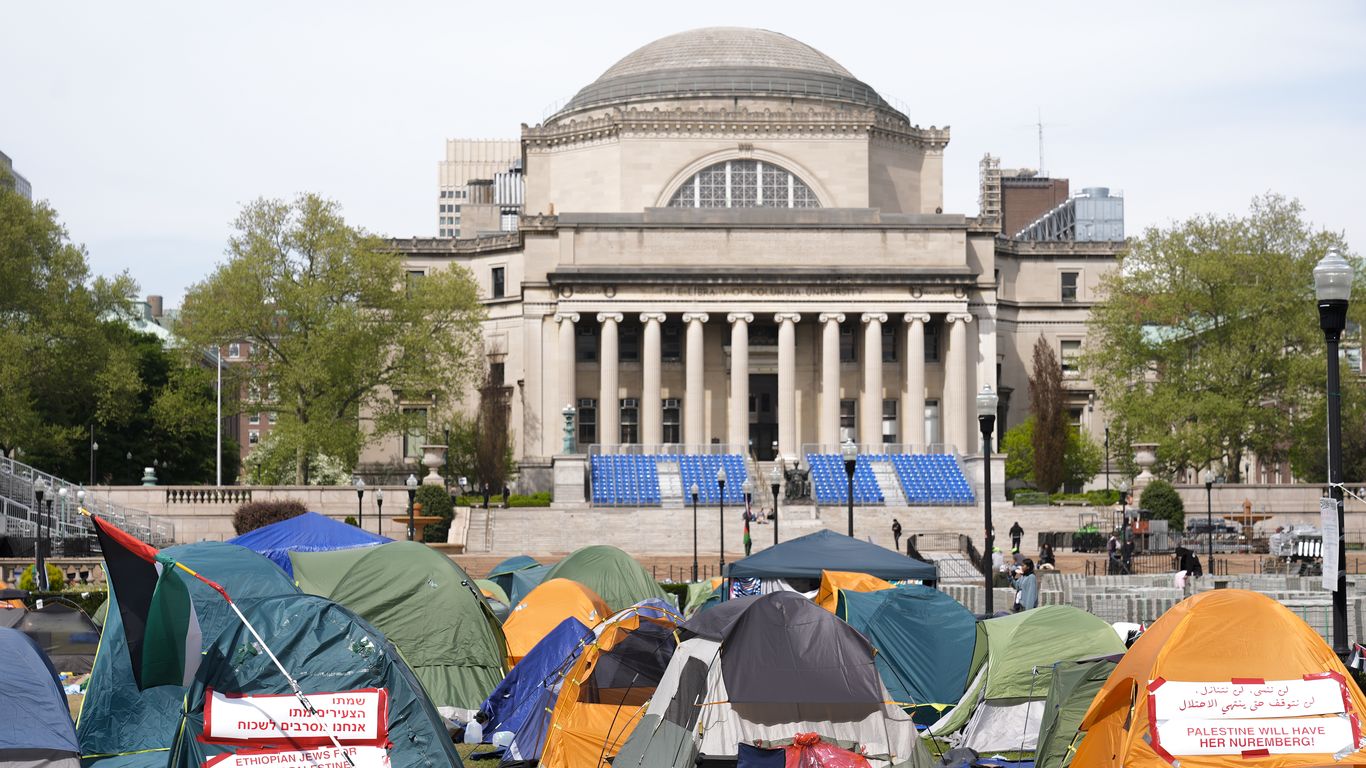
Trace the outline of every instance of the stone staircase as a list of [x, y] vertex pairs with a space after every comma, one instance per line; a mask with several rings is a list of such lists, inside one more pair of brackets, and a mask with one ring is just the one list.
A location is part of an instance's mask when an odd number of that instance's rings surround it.
[[886, 505], [893, 506], [904, 506], [906, 502], [899, 478], [893, 466], [890, 461], [872, 460], [868, 463], [882, 492]]
[[674, 461], [658, 461], [657, 466], [657, 474], [660, 492], [661, 505], [667, 508], [685, 506], [688, 502], [688, 491], [683, 488], [681, 475], [678, 462]]

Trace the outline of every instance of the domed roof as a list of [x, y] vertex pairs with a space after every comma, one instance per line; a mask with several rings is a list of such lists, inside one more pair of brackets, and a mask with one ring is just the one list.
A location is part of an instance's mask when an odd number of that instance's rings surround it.
[[875, 91], [834, 60], [809, 45], [779, 33], [761, 29], [729, 27], [709, 27], [682, 32], [656, 40], [627, 55], [573, 97], [558, 114], [562, 115], [589, 107], [682, 97], [765, 97], [796, 98], [886, 109], [892, 109]]

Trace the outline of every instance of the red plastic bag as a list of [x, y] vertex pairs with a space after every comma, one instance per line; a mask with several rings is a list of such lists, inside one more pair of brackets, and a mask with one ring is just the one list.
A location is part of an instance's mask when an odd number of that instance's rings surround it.
[[855, 753], [822, 741], [816, 733], [802, 733], [795, 736], [793, 745], [785, 747], [786, 753], [785, 768], [871, 768], [867, 759]]

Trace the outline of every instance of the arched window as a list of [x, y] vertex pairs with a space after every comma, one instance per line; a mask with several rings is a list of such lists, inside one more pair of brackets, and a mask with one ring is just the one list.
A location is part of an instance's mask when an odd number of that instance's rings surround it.
[[700, 170], [678, 188], [669, 201], [668, 207], [724, 208], [759, 207], [790, 208], [820, 208], [819, 201], [808, 185], [795, 175], [783, 168], [765, 161], [736, 159], [720, 162]]

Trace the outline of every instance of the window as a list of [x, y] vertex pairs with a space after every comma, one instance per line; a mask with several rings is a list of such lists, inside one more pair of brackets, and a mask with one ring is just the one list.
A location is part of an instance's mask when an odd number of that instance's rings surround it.
[[518, 231], [519, 225], [519, 214], [514, 211], [505, 211], [500, 214], [500, 231], [507, 232], [514, 232]]
[[427, 419], [428, 413], [426, 408], [404, 408], [404, 415], [409, 420], [409, 424], [403, 436], [403, 457], [408, 458], [415, 458], [420, 459], [422, 455], [422, 445], [426, 444]]
[[1061, 273], [1061, 300], [1064, 302], [1074, 302], [1078, 300], [1078, 284], [1079, 272], [1066, 271]]
[[261, 422], [261, 418], [260, 413], [251, 413], [248, 418], [248, 423], [251, 425], [259, 425]]
[[785, 169], [765, 161], [737, 159], [717, 163], [701, 170], [679, 187], [668, 203], [669, 207], [705, 208], [760, 207], [793, 208], [819, 208], [819, 202], [807, 184]]
[[619, 362], [640, 362], [640, 325], [624, 322], [619, 324], [618, 330], [619, 346]]
[[939, 404], [938, 400], [927, 400], [925, 407], [925, 436], [927, 445], [940, 443]]
[[680, 322], [666, 320], [661, 327], [661, 359], [666, 362], [677, 362], [681, 360], [682, 352], [683, 329]]
[[257, 445], [260, 440], [260, 432], [257, 430], [250, 430], [248, 434], [248, 439], [249, 445]]
[[227, 354], [230, 359], [238, 359], [241, 355], [240, 353], [241, 347], [239, 343], [229, 343]]
[[598, 358], [598, 350], [599, 338], [597, 325], [591, 322], [576, 324], [576, 362], [596, 362]]
[[505, 283], [506, 267], [498, 266], [491, 269], [491, 284], [492, 282], [491, 294], [492, 298], [496, 299], [505, 297]]
[[425, 271], [419, 269], [415, 270], [407, 270], [406, 275], [407, 284], [406, 287], [407, 295], [411, 296], [417, 285], [425, 275]]
[[857, 321], [842, 323], [840, 327], [840, 359], [841, 363], [850, 362], [858, 361], [857, 337], [856, 333]]
[[928, 363], [936, 363], [940, 361], [940, 333], [942, 325], [940, 322], [932, 318], [930, 322], [925, 323], [924, 328], [924, 360]]
[[1083, 408], [1079, 407], [1072, 407], [1068, 409], [1069, 424], [1080, 432], [1083, 426]]
[[667, 444], [676, 444], [681, 442], [680, 417], [680, 401], [676, 398], [668, 398], [663, 400], [662, 425], [662, 441]]
[[898, 420], [897, 415], [898, 401], [894, 399], [884, 399], [882, 406], [882, 442], [885, 444], [895, 443], [897, 440], [897, 428]]
[[889, 323], [881, 324], [882, 362], [889, 363], [897, 361], [896, 326]]
[[491, 385], [500, 387], [505, 385], [505, 363], [501, 362], [492, 362], [489, 368], [489, 381]]
[[639, 443], [639, 400], [635, 398], [623, 398], [620, 409], [620, 443], [625, 444]]
[[582, 398], [578, 402], [578, 442], [582, 447], [596, 442], [596, 409], [597, 403], [596, 399]]
[[1065, 374], [1076, 374], [1078, 371], [1078, 363], [1077, 359], [1081, 351], [1081, 340], [1060, 340], [1060, 347], [1061, 352], [1060, 356], [1062, 369]]
[[278, 414], [274, 411], [268, 412], [268, 422], [271, 424], [275, 424], [277, 421]]
[[857, 416], [857, 401], [853, 399], [841, 399], [840, 404], [840, 431], [839, 438], [841, 443], [848, 441], [857, 442], [856, 420]]

